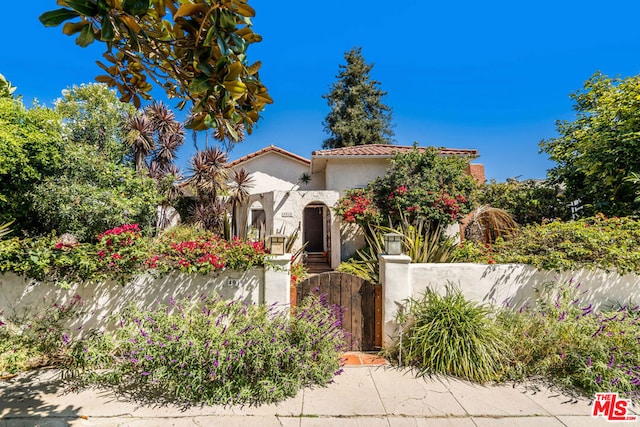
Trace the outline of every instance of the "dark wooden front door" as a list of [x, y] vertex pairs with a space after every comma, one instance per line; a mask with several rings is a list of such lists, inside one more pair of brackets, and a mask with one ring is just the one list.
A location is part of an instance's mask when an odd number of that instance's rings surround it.
[[324, 208], [321, 206], [309, 206], [304, 209], [303, 225], [304, 227], [304, 240], [307, 244], [306, 249], [307, 252], [324, 252], [324, 225], [323, 212]]
[[311, 294], [321, 295], [326, 294], [329, 303], [343, 307], [342, 327], [347, 333], [347, 340], [349, 351], [370, 351], [379, 348], [382, 340], [381, 331], [381, 320], [382, 316], [381, 309], [381, 287], [351, 274], [336, 272], [329, 272], [312, 276], [297, 285], [296, 294], [296, 301], [300, 302], [305, 297]]

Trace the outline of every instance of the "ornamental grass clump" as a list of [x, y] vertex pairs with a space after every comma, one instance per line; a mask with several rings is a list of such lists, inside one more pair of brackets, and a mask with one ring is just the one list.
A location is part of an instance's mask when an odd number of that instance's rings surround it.
[[419, 300], [411, 299], [405, 312], [400, 314], [398, 322], [403, 328], [398, 344], [391, 354], [401, 365], [412, 366], [418, 369], [421, 375], [444, 374], [483, 383], [499, 379], [508, 363], [508, 355], [503, 337], [504, 332], [495, 323], [490, 310], [484, 306], [465, 300], [460, 291], [449, 288], [446, 295], [440, 295], [430, 290]]
[[579, 388], [591, 395], [597, 392], [617, 392], [629, 398], [640, 399], [640, 306], [623, 306], [616, 309], [596, 310], [593, 305], [581, 302], [586, 293], [580, 289], [580, 285], [571, 283], [559, 287], [554, 283], [541, 290], [535, 306], [517, 311], [506, 310], [497, 319], [509, 333], [509, 346], [513, 352], [513, 363], [508, 376], [515, 379], [536, 376], [546, 376], [561, 385]]
[[150, 397], [156, 400], [179, 402], [183, 404], [255, 404], [273, 402], [295, 395], [301, 387], [313, 385], [325, 385], [340, 371], [339, 356], [344, 346], [344, 335], [334, 311], [318, 298], [307, 298], [288, 318], [286, 310], [278, 306], [247, 305], [239, 301], [225, 301], [207, 298], [202, 298], [195, 302], [187, 300], [146, 310], [130, 307], [115, 319], [116, 328], [113, 333], [94, 334], [74, 349], [75, 365], [68, 368], [67, 375], [93, 383], [116, 387], [120, 391], [139, 397]]

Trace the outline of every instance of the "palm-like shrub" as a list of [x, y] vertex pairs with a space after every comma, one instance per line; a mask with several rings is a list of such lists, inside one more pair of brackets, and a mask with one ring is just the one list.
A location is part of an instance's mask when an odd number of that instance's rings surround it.
[[508, 361], [502, 331], [493, 320], [489, 309], [474, 302], [466, 300], [460, 292], [449, 288], [444, 296], [438, 294], [430, 290], [420, 299], [409, 300], [407, 309], [398, 315], [398, 323], [404, 327], [397, 345], [390, 355], [398, 360], [398, 364], [416, 367], [422, 375], [440, 374], [451, 375], [464, 379], [481, 382], [485, 382], [499, 379]]
[[505, 210], [487, 205], [482, 205], [474, 210], [465, 227], [465, 239], [476, 242], [487, 243], [493, 243], [498, 237], [507, 238], [517, 234], [519, 226], [514, 220], [511, 214]]
[[240, 219], [240, 211], [243, 205], [247, 203], [250, 197], [250, 189], [253, 185], [253, 177], [244, 169], [234, 170], [231, 175], [232, 179], [229, 188], [229, 202], [231, 206], [232, 227], [232, 235], [245, 238], [247, 233], [246, 226]]

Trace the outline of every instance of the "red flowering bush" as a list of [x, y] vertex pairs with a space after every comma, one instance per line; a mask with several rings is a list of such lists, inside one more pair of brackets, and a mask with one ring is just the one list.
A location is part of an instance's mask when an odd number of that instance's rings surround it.
[[150, 258], [148, 241], [142, 237], [138, 224], [126, 224], [121, 226], [110, 229], [104, 232], [97, 237], [98, 241], [96, 245], [99, 270], [103, 271], [105, 276], [110, 275], [117, 276], [119, 281], [123, 283], [129, 279], [135, 272], [140, 270], [144, 260]]
[[341, 198], [335, 208], [335, 212], [343, 218], [343, 220], [349, 223], [357, 223], [361, 224], [370, 222], [377, 223], [379, 219], [379, 212], [372, 200], [371, 193], [361, 189], [354, 189], [346, 192], [344, 197]]
[[444, 214], [450, 216], [452, 220], [458, 220], [461, 212], [464, 208], [467, 201], [466, 197], [460, 194], [453, 196], [449, 195], [446, 191], [435, 198], [434, 206], [438, 209]]
[[388, 218], [394, 227], [405, 220], [413, 224], [423, 220], [435, 224], [449, 225], [457, 222], [472, 210], [471, 196], [476, 188], [474, 180], [464, 172], [469, 159], [460, 157], [439, 155], [436, 149], [416, 150], [410, 152], [396, 155], [385, 175], [369, 183], [366, 189], [351, 190], [340, 199], [335, 209], [344, 221], [361, 225], [386, 223]]
[[[207, 274], [211, 272], [225, 269], [238, 270], [244, 270], [254, 266], [264, 265], [267, 252], [262, 242], [246, 242], [236, 238], [232, 242], [227, 241], [212, 233], [206, 233], [194, 239], [178, 242], [171, 242], [164, 249], [162, 260], [166, 266], [176, 268], [183, 272]], [[157, 266], [158, 259], [155, 260]]]
[[195, 231], [191, 231], [189, 236], [178, 236], [170, 234], [152, 240], [142, 235], [138, 224], [126, 224], [106, 231], [97, 236], [98, 243], [71, 243], [63, 238], [54, 236], [36, 239], [7, 239], [0, 241], [0, 272], [10, 271], [43, 281], [48, 281], [63, 286], [71, 282], [114, 280], [124, 284], [135, 275], [147, 272], [161, 275], [176, 269], [183, 272], [204, 274], [224, 270], [245, 270], [255, 266], [263, 266], [268, 262], [266, 258], [268, 253], [262, 242], [248, 242], [237, 239], [227, 241], [212, 233]]

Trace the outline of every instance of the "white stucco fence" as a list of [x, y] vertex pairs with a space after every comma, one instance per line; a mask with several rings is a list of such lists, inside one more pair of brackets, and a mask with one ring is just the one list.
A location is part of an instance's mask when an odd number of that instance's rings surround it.
[[538, 296], [537, 290], [550, 283], [580, 285], [577, 291], [581, 293], [581, 303], [585, 305], [593, 304], [594, 308], [615, 307], [627, 304], [635, 305], [640, 302], [640, 276], [633, 274], [620, 275], [619, 273], [584, 269], [575, 271], [559, 272], [539, 270], [530, 266], [518, 264], [499, 264], [489, 265], [465, 263], [411, 264], [408, 255], [380, 255], [380, 278], [383, 289], [383, 343], [388, 344], [397, 331], [395, 317], [399, 308], [409, 297], [420, 298], [428, 288], [442, 294], [451, 286], [458, 288], [467, 299], [497, 306], [507, 305], [516, 308], [532, 304]]
[[72, 320], [67, 326], [78, 333], [95, 328], [105, 327], [107, 317], [120, 311], [133, 301], [140, 307], [150, 307], [157, 303], [168, 305], [170, 297], [176, 300], [187, 298], [208, 297], [217, 295], [226, 300], [237, 299], [249, 304], [278, 304], [288, 308], [290, 301], [290, 281], [289, 270], [290, 254], [271, 258], [275, 268], [253, 268], [246, 271], [225, 271], [211, 275], [187, 274], [175, 272], [161, 278], [155, 278], [150, 275], [140, 276], [123, 286], [113, 281], [93, 283], [76, 283], [65, 289], [49, 284], [45, 284], [11, 273], [0, 274], [0, 317], [7, 319], [14, 317], [31, 316], [56, 303], [60, 305], [67, 303], [77, 294], [81, 299], [80, 316]]

